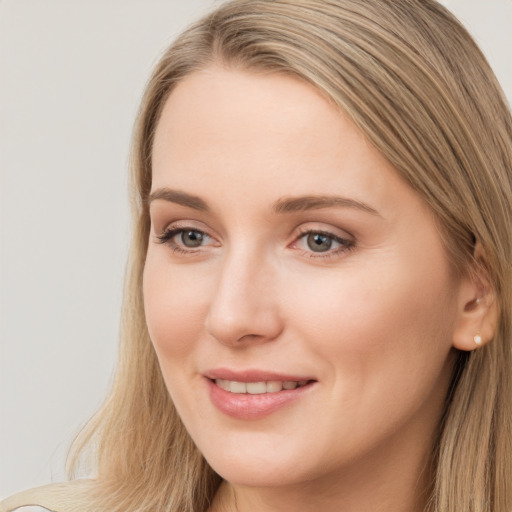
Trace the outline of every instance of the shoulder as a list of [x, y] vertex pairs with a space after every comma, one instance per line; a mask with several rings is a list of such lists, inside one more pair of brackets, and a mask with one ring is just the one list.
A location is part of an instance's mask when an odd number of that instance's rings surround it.
[[23, 506], [21, 507], [16, 508], [11, 512], [51, 512], [50, 510], [44, 507], [38, 506]]
[[51, 484], [27, 490], [13, 495], [0, 502], [0, 512], [87, 512], [91, 509], [88, 504], [90, 502], [91, 494], [94, 484], [94, 480], [76, 480], [71, 482]]

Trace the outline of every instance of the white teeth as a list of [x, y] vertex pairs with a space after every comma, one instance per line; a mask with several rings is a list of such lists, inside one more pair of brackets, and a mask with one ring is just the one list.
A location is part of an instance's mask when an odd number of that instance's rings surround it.
[[278, 381], [268, 381], [266, 384], [266, 391], [269, 393], [278, 392], [282, 390], [282, 382]]
[[241, 382], [231, 381], [230, 384], [230, 391], [233, 393], [245, 393], [247, 392], [247, 388], [246, 383]]
[[225, 390], [230, 391], [230, 382], [227, 380], [221, 379], [217, 379], [216, 382], [216, 384], [220, 387]]
[[292, 390], [305, 385], [309, 382], [305, 380], [301, 381], [274, 381], [245, 383], [243, 382], [231, 381], [223, 379], [216, 379], [215, 382], [218, 386], [227, 391], [238, 394], [255, 394], [274, 393], [283, 390]]
[[265, 382], [258, 382], [254, 383], [247, 383], [246, 386], [247, 389], [247, 393], [252, 394], [262, 394], [267, 392], [267, 387]]

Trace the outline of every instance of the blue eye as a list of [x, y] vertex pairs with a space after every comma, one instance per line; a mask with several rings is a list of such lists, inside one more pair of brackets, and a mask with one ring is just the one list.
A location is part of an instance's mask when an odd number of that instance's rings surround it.
[[182, 244], [186, 247], [193, 248], [201, 246], [203, 243], [205, 236], [203, 232], [195, 230], [182, 230], [179, 234], [179, 238]]
[[306, 237], [306, 241], [308, 248], [315, 252], [324, 252], [328, 251], [332, 248], [333, 242], [333, 238], [323, 233], [319, 233], [311, 232]]
[[354, 245], [354, 241], [337, 236], [332, 233], [321, 231], [307, 231], [300, 236], [297, 241], [298, 247], [306, 251], [311, 257], [315, 252], [319, 256], [328, 256], [337, 254], [351, 249]]
[[192, 228], [171, 227], [161, 234], [157, 236], [159, 243], [166, 244], [170, 246], [172, 250], [186, 252], [190, 250], [196, 249], [211, 243], [211, 237], [202, 231]]

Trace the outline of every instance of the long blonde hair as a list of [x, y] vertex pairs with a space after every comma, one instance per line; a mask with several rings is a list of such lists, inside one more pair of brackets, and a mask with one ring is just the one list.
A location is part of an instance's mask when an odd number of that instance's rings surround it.
[[486, 60], [464, 28], [447, 10], [432, 0], [237, 0], [223, 5], [184, 32], [163, 55], [147, 85], [135, 131], [131, 166], [134, 236], [127, 272], [119, 364], [113, 388], [104, 405], [76, 440], [70, 460], [73, 467], [88, 450], [97, 473], [98, 510], [121, 511], [201, 511], [207, 508], [221, 480], [203, 459], [184, 428], [167, 393], [145, 324], [142, 295], [142, 277], [149, 234], [149, 219], [146, 201], [151, 187], [152, 140], [164, 102], [179, 81], [216, 60], [230, 66], [291, 74], [311, 83], [345, 112], [436, 213], [443, 239], [455, 266], [465, 272], [473, 261], [475, 240], [480, 244], [486, 257], [482, 263], [496, 294], [501, 316], [495, 338], [482, 349], [460, 354], [431, 459], [435, 476], [430, 493], [429, 510], [439, 512], [503, 512], [512, 510], [512, 328], [511, 323], [512, 301], [512, 122], [506, 100]]

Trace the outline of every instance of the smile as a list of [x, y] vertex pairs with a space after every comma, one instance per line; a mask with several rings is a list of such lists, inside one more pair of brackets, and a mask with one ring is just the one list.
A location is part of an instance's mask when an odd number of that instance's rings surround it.
[[307, 379], [295, 377], [256, 371], [252, 372], [233, 372], [225, 370], [210, 372], [205, 380], [212, 403], [219, 411], [228, 416], [241, 420], [256, 420], [276, 412], [284, 407], [289, 406], [303, 397], [311, 393], [318, 383], [315, 379]]
[[250, 394], [254, 395], [270, 393], [276, 393], [283, 390], [292, 390], [306, 385], [308, 382], [307, 380], [297, 381], [272, 381], [250, 382], [241, 382], [222, 379], [215, 379], [216, 384], [223, 389], [232, 393], [241, 394]]

